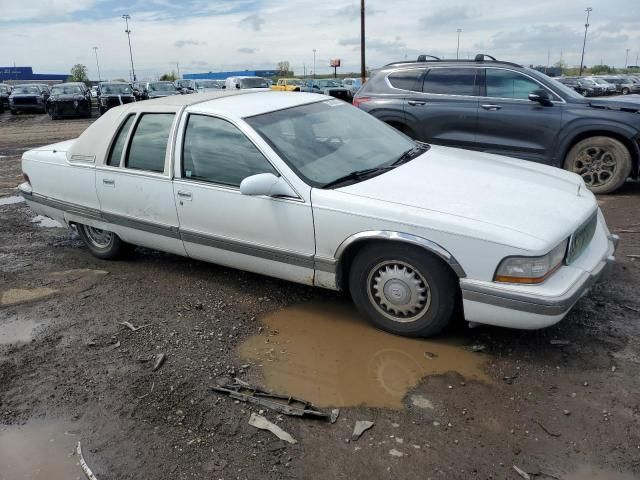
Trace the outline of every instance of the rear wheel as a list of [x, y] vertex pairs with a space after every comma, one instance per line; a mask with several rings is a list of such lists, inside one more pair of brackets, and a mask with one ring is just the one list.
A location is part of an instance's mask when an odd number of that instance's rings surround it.
[[630, 92], [629, 88], [626, 87], [622, 89], [621, 93], [624, 95], [626, 95], [630, 93]]
[[128, 254], [133, 248], [133, 246], [123, 241], [114, 233], [110, 231], [80, 224], [78, 226], [78, 232], [89, 250], [94, 256], [104, 259], [113, 259], [122, 258]]
[[581, 175], [586, 184], [591, 191], [598, 194], [610, 193], [618, 189], [626, 180], [630, 174], [632, 163], [629, 151], [624, 144], [614, 138], [602, 136], [595, 136], [582, 140], [575, 144], [567, 154], [564, 165], [565, 169]]
[[373, 324], [379, 328], [398, 335], [417, 337], [433, 336], [440, 332], [449, 322], [453, 313], [458, 292], [457, 277], [441, 260], [427, 252], [416, 247], [386, 243], [366, 246], [356, 256], [349, 272], [349, 288], [354, 303], [360, 312]]

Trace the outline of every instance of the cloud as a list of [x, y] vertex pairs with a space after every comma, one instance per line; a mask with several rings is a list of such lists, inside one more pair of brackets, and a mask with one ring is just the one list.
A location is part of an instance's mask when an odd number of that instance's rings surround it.
[[188, 64], [190, 65], [197, 66], [202, 67], [200, 66], [205, 66], [209, 65], [209, 62], [205, 61], [192, 61]]
[[[397, 35], [394, 40], [383, 40], [367, 38], [366, 41], [366, 50], [374, 50], [386, 53], [395, 53], [397, 56], [401, 50], [403, 53], [407, 46], [407, 44]], [[338, 40], [338, 45], [345, 46], [352, 46], [354, 51], [360, 49], [360, 37], [351, 37]]]
[[[352, 4], [339, 8], [335, 11], [335, 15], [341, 17], [351, 20], [359, 19], [361, 15], [360, 5], [356, 4]], [[365, 11], [366, 19], [374, 15], [385, 12], [384, 11], [372, 6], [366, 6]]]
[[179, 40], [175, 42], [174, 41], [174, 46], [180, 48], [182, 48], [189, 45], [206, 45], [207, 43], [208, 42], [203, 42], [191, 40]]
[[254, 13], [249, 15], [242, 19], [240, 23], [250, 26], [253, 30], [258, 31], [262, 30], [262, 25], [266, 22], [258, 13]]
[[250, 48], [244, 47], [242, 48], [238, 48], [237, 50], [238, 52], [248, 54], [252, 54], [259, 50], [258, 48]]
[[461, 27], [465, 20], [478, 18], [479, 15], [475, 8], [468, 5], [464, 6], [455, 6], [443, 7], [420, 19], [421, 25], [432, 30], [435, 29], [449, 29], [453, 25]]

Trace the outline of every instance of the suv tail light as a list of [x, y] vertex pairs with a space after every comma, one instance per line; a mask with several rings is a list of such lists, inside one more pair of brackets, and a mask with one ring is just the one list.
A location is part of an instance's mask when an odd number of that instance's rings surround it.
[[356, 107], [358, 107], [363, 103], [367, 102], [371, 100], [371, 97], [355, 97], [352, 102], [352, 105]]

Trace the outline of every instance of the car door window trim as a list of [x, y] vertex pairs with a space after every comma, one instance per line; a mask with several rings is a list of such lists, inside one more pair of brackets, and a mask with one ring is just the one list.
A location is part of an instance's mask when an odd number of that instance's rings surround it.
[[[485, 73], [484, 74], [484, 93], [486, 94], [486, 74], [489, 69], [498, 70], [504, 70], [524, 76], [536, 83], [541, 88], [547, 91], [553, 95], [554, 99], [551, 103], [565, 104], [567, 103], [561, 96], [549, 87], [540, 82], [532, 76], [526, 73], [504, 67], [496, 66], [484, 66]], [[532, 101], [528, 99], [523, 99], [507, 97], [492, 97], [485, 95], [479, 98], [502, 100], [518, 101], [532, 103]]]
[[[137, 171], [156, 176], [158, 175], [167, 178], [171, 178], [172, 173], [167, 167], [167, 163], [171, 163], [171, 161], [167, 162], [167, 158], [171, 159], [170, 154], [170, 150], [174, 144], [172, 136], [174, 131], [177, 127], [177, 121], [180, 117], [180, 112], [172, 111], [143, 111], [137, 113], [127, 138], [126, 148], [123, 151], [123, 155], [121, 159], [121, 165], [122, 171]], [[135, 133], [142, 119], [146, 115], [173, 115], [174, 117], [167, 138], [163, 168], [162, 172], [140, 169], [131, 168], [127, 166], [128, 159]]]

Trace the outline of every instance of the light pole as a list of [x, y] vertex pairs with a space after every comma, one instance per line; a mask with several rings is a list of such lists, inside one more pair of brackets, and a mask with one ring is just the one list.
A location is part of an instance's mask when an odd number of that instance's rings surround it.
[[460, 35], [463, 29], [459, 28], [457, 30], [457, 46], [456, 55], [456, 59], [459, 59], [460, 38]]
[[361, 85], [364, 85], [366, 77], [365, 47], [365, 0], [361, 0], [361, 46], [360, 44], [361, 52]]
[[92, 47], [95, 53], [97, 69], [98, 71], [99, 80], [99, 84], [101, 81], [101, 76], [99, 64], [98, 59], [98, 52], [97, 54], [98, 48], [99, 47], [95, 46], [93, 47]]
[[125, 32], [126, 34], [127, 32], [130, 55], [132, 70], [133, 81], [137, 80], [135, 72], [132, 54], [132, 50], [131, 46], [130, 35], [131, 31], [128, 26], [128, 20], [131, 18], [129, 14], [123, 14], [121, 18], [125, 19], [126, 24], [126, 28]]
[[626, 50], [625, 64], [625, 68], [628, 68], [628, 58], [630, 50], [628, 47]]
[[316, 77], [316, 49], [313, 49], [313, 79], [317, 78]]
[[584, 56], [586, 43], [587, 33], [589, 25], [589, 18], [590, 14], [593, 10], [592, 7], [589, 7], [585, 10], [587, 14], [585, 26], [585, 32], [584, 36], [582, 52], [581, 61], [579, 72], [579, 76], [583, 75], [582, 74], [584, 63]]

